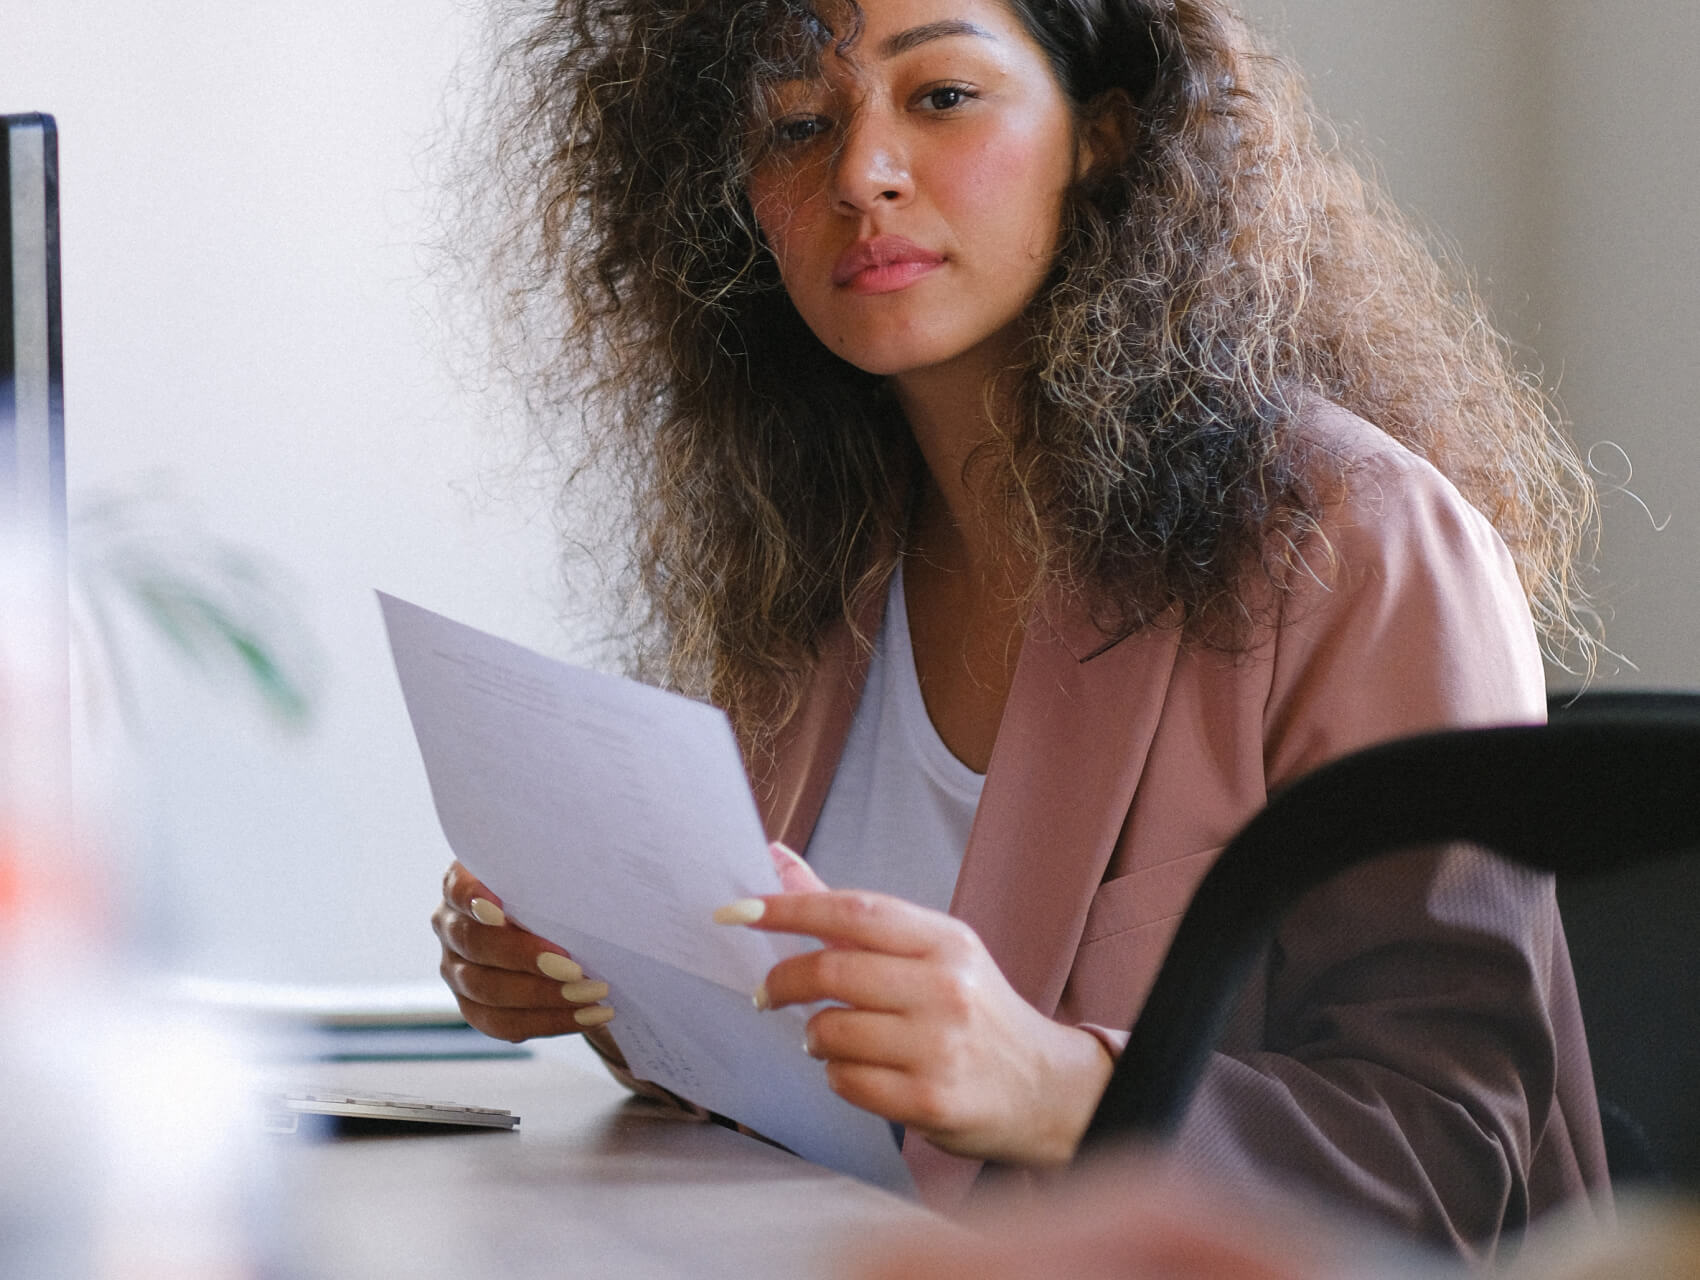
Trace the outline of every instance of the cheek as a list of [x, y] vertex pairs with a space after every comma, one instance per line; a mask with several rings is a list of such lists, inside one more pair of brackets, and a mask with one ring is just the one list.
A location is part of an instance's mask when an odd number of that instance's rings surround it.
[[[1011, 233], [1010, 251], [1028, 255], [1047, 254], [1053, 249], [1058, 232], [1064, 193], [1072, 179], [1073, 137], [1058, 137], [1053, 131], [1034, 131], [996, 138], [960, 156], [953, 185], [965, 201], [965, 208], [990, 218]], [[1012, 175], [1029, 175], [1021, 182]]]
[[812, 187], [804, 176], [793, 174], [783, 178], [758, 179], [750, 183], [747, 193], [757, 224], [770, 251], [784, 271], [808, 242], [810, 228], [817, 220], [819, 200], [811, 198]]

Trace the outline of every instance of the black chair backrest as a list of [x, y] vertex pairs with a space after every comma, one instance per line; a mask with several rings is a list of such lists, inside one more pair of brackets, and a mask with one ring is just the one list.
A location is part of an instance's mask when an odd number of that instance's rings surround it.
[[[1190, 904], [1081, 1146], [1081, 1155], [1128, 1136], [1164, 1137], [1178, 1124], [1241, 987], [1285, 912], [1307, 892], [1358, 862], [1412, 846], [1457, 841], [1476, 843], [1583, 888], [1585, 880], [1700, 848], [1700, 699], [1614, 695], [1544, 725], [1457, 730], [1419, 736], [1367, 749], [1322, 767], [1282, 791], [1236, 836], [1204, 879]], [[1594, 1037], [1588, 1002], [1584, 993], [1584, 1016]]]
[[[1700, 939], [1700, 840], [1686, 857], [1644, 863], [1594, 878], [1559, 878], [1557, 892], [1584, 1017], [1613, 1181], [1671, 1183], [1700, 1191]], [[1700, 717], [1700, 694], [1670, 691], [1648, 692], [1591, 691], [1580, 696], [1556, 694], [1548, 710], [1555, 722], [1575, 723], [1650, 714]], [[1700, 779], [1696, 779], [1696, 804], [1700, 806]]]

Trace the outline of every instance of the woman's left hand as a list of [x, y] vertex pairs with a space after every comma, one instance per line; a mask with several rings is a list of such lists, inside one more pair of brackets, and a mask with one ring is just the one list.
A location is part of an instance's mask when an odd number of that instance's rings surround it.
[[919, 1132], [941, 1148], [959, 1155], [1034, 1165], [1058, 1165], [1070, 1160], [1112, 1069], [1110, 1054], [1095, 1035], [1048, 1019], [1012, 989], [974, 930], [952, 917], [885, 894], [825, 888], [738, 901], [716, 914], [717, 921], [818, 938], [827, 948], [783, 960], [770, 971], [755, 1000], [762, 1009], [831, 1001], [807, 1023], [807, 1052], [826, 1063], [828, 1083], [845, 1100]]

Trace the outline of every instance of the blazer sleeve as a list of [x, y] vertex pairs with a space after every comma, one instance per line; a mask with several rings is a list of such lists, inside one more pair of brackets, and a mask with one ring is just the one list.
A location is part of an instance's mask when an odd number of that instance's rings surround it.
[[[1468, 1253], [1490, 1251], [1499, 1233], [1526, 1223], [1531, 1211], [1531, 1169], [1549, 1123], [1563, 1123], [1554, 1102], [1559, 1058], [1550, 1007], [1554, 965], [1566, 965], [1550, 882], [1471, 848], [1404, 851], [1339, 877], [1290, 912], [1208, 1068], [1177, 1138], [1177, 1156], [1217, 1176], [1254, 1183], [1278, 1169], [1283, 1182], [1358, 1206], [1415, 1234]], [[1544, 719], [1544, 680], [1529, 614], [1508, 553], [1489, 525], [1427, 464], [1401, 451], [1375, 455], [1353, 473], [1346, 500], [1325, 527], [1331, 554], [1308, 590], [1296, 591], [1275, 633], [1263, 733], [1270, 790], [1356, 747], [1437, 727]]]

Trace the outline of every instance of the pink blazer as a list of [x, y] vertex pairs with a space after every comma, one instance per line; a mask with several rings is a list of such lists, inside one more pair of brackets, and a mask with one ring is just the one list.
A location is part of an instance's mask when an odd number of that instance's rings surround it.
[[[1111, 642], [1077, 609], [1056, 603], [1028, 628], [950, 911], [977, 931], [1014, 987], [1044, 1013], [1096, 1032], [1115, 1050], [1125, 1040], [1192, 891], [1224, 843], [1284, 783], [1360, 745], [1437, 727], [1543, 719], [1544, 678], [1529, 613], [1504, 544], [1437, 471], [1358, 418], [1316, 401], [1300, 428], [1317, 449], [1318, 476], [1339, 475], [1322, 522], [1334, 556], [1306, 552], [1310, 570], [1247, 654], [1232, 657], [1183, 643], [1176, 629], [1154, 627]], [[1210, 1070], [1178, 1141], [1179, 1155], [1221, 1177], [1309, 1182], [1420, 1233], [1465, 1247], [1606, 1179], [1591, 1077], [1550, 885], [1459, 850], [1398, 858], [1295, 913]], [[770, 836], [805, 852], [847, 735], [868, 660], [842, 625], [829, 635], [800, 710], [751, 774]], [[903, 1151], [929, 1204], [948, 1209], [965, 1199], [981, 1167], [909, 1135]], [[860, 625], [876, 635], [883, 592]]]

